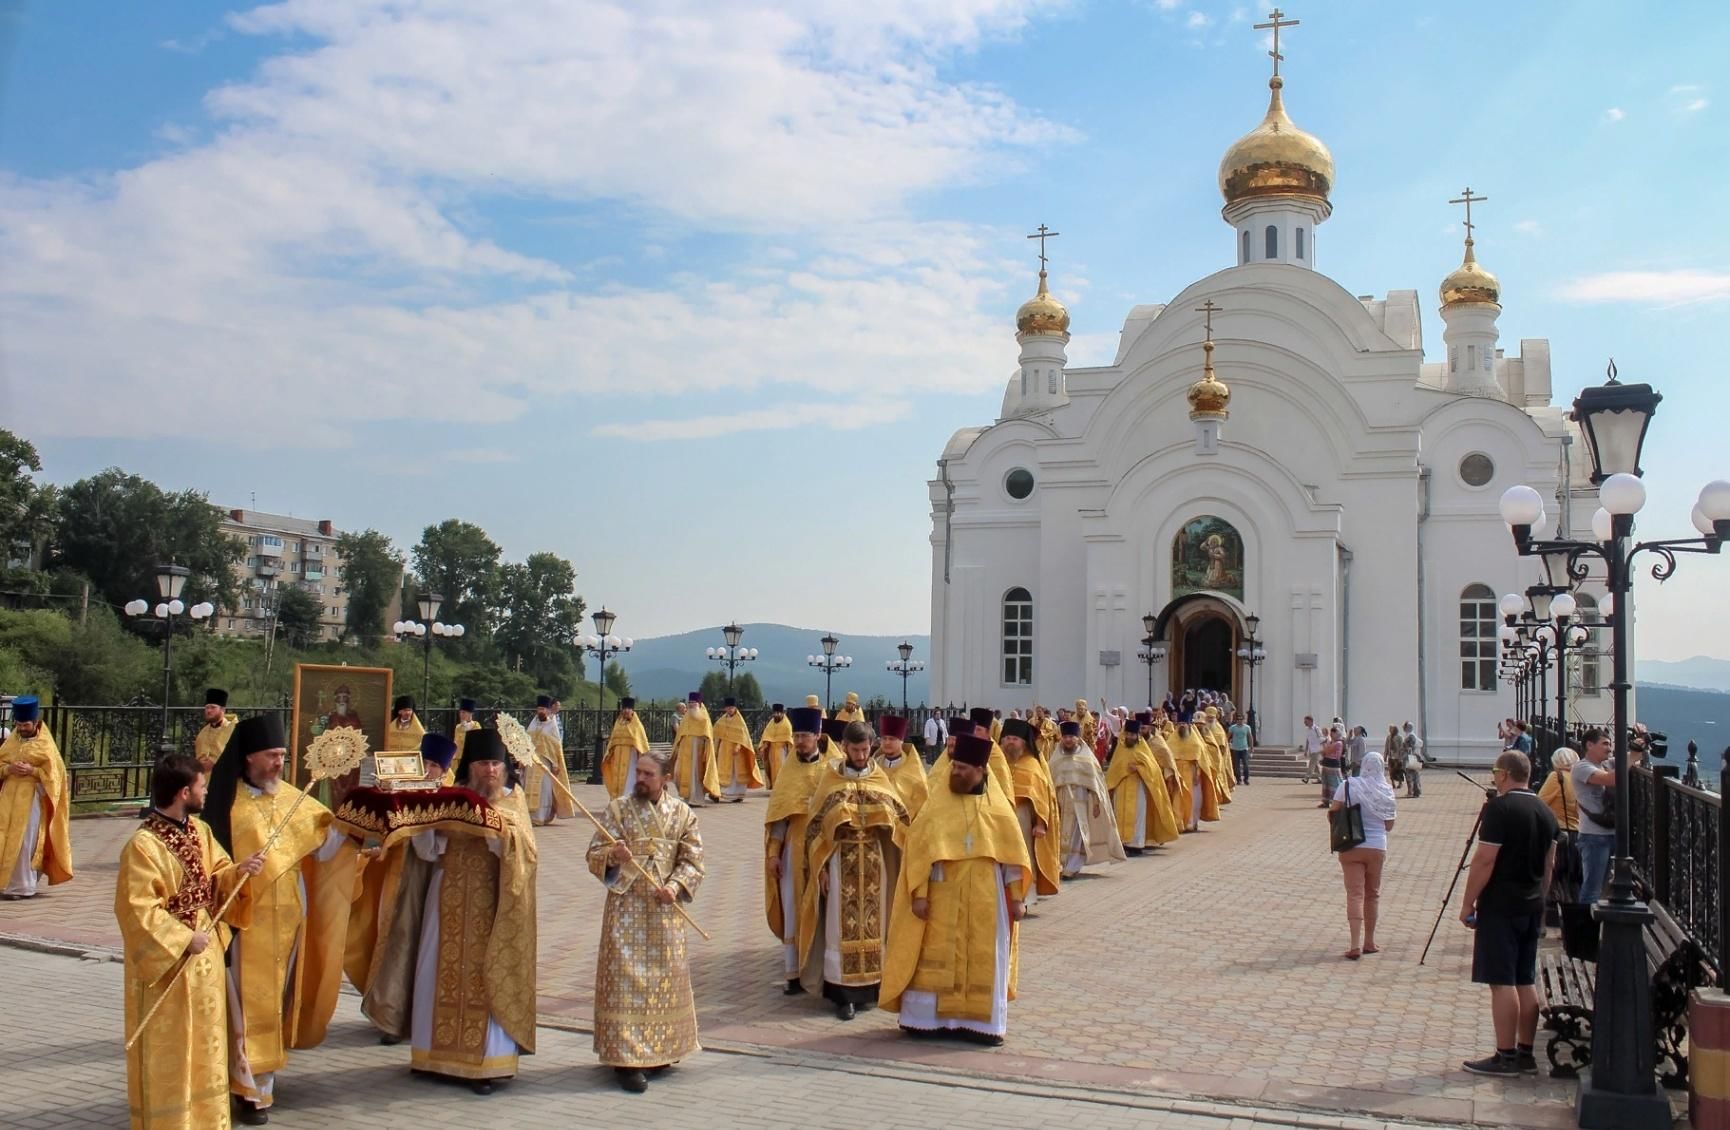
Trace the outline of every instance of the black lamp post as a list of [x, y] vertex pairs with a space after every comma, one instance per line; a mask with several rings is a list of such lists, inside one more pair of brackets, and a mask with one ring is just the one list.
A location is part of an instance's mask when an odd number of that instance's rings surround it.
[[214, 612], [214, 606], [208, 602], [201, 602], [188, 609], [180, 598], [192, 571], [175, 563], [158, 565], [155, 578], [160, 599], [153, 607], [148, 600], [136, 599], [124, 606], [124, 611], [135, 618], [153, 613], [163, 628], [163, 677], [164, 685], [161, 723], [162, 727], [159, 754], [175, 752], [171, 731], [170, 707], [172, 692], [172, 640], [176, 622], [183, 615], [195, 622], [209, 618]]
[[467, 631], [462, 624], [444, 624], [437, 619], [442, 606], [443, 596], [437, 592], [427, 591], [418, 594], [417, 605], [421, 619], [399, 621], [393, 624], [393, 631], [400, 640], [418, 640], [423, 645], [423, 694], [421, 700], [423, 710], [430, 707], [430, 658], [435, 637], [460, 638]]
[[840, 641], [830, 632], [819, 640], [823, 652], [819, 655], [807, 655], [807, 665], [821, 669], [825, 676], [825, 711], [832, 709], [832, 678], [834, 670], [852, 666], [852, 657], [837, 655], [836, 650]]
[[591, 616], [597, 633], [580, 637], [576, 641], [581, 651], [599, 661], [596, 677], [597, 691], [597, 708], [593, 755], [588, 784], [599, 785], [604, 783], [601, 772], [605, 738], [603, 730], [604, 715], [605, 671], [609, 657], [632, 650], [633, 639], [619, 637], [611, 633], [617, 617], [603, 606]]
[[1154, 613], [1148, 612], [1142, 618], [1145, 636], [1140, 640], [1142, 646], [1137, 655], [1138, 660], [1144, 663], [1147, 669], [1147, 704], [1150, 710], [1153, 706], [1154, 666], [1165, 659], [1168, 653], [1167, 647], [1156, 640], [1154, 635], [1158, 624], [1158, 618]]
[[727, 670], [729, 694], [734, 690], [735, 670], [738, 664], [756, 660], [758, 656], [758, 649], [741, 647], [740, 643], [745, 629], [733, 621], [722, 629], [725, 643], [723, 647], [706, 649], [706, 659], [724, 664]]
[[912, 644], [904, 640], [896, 647], [901, 659], [897, 661], [887, 661], [886, 668], [889, 672], [900, 675], [903, 682], [903, 717], [908, 714], [908, 702], [907, 681], [911, 674], [925, 669], [925, 664], [921, 661], [915, 661], [911, 659], [914, 648]]
[[1245, 664], [1248, 670], [1248, 684], [1246, 698], [1247, 719], [1252, 735], [1256, 732], [1257, 720], [1255, 705], [1255, 670], [1267, 657], [1267, 653], [1257, 636], [1260, 620], [1258, 615], [1252, 613], [1245, 617], [1247, 635], [1236, 652], [1238, 659]]
[[1658, 558], [1650, 574], [1661, 583], [1675, 573], [1677, 553], [1718, 553], [1730, 532], [1730, 482], [1714, 481], [1702, 488], [1691, 518], [1699, 538], [1633, 542], [1634, 519], [1647, 497], [1639, 464], [1644, 437], [1661, 398], [1650, 386], [1618, 384], [1613, 361], [1605, 385], [1584, 390], [1574, 403], [1572, 418], [1580, 427], [1590, 453], [1601, 506], [1592, 520], [1593, 541], [1535, 540], [1531, 531], [1544, 520], [1543, 497], [1529, 486], [1513, 486], [1502, 496], [1501, 511], [1521, 556], [1552, 555], [1566, 562], [1566, 574], [1576, 585], [1590, 575], [1589, 558], [1603, 562], [1614, 612], [1611, 617], [1616, 795], [1615, 856], [1608, 897], [1595, 908], [1603, 929], [1595, 986], [1593, 1057], [1590, 1072], [1581, 1079], [1576, 1116], [1581, 1128], [1659, 1129], [1671, 1126], [1670, 1105], [1654, 1078], [1655, 1053], [1649, 984], [1642, 934], [1654, 915], [1636, 896], [1629, 832], [1632, 817], [1628, 784], [1629, 601], [1636, 558], [1646, 552]]

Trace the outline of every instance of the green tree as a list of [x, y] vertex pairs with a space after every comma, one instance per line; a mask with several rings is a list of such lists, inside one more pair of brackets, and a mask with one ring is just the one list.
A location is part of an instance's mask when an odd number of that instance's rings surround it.
[[61, 493], [55, 515], [53, 561], [56, 566], [83, 574], [106, 603], [118, 607], [135, 598], [158, 599], [155, 575], [159, 563], [176, 562], [194, 573], [181, 598], [189, 605], [205, 598], [232, 608], [239, 593], [232, 567], [244, 555], [241, 543], [221, 530], [222, 512], [197, 491], [165, 493], [156, 484], [114, 467], [72, 484]]
[[448, 645], [455, 656], [476, 657], [487, 653], [498, 618], [503, 552], [478, 525], [449, 518], [438, 525], [425, 527], [420, 543], [411, 552], [418, 586], [439, 593], [444, 599], [439, 618], [445, 622], [464, 624], [465, 634]]
[[11, 552], [20, 552], [28, 563], [33, 563], [52, 535], [54, 519], [58, 509], [58, 493], [54, 487], [36, 482], [30, 477], [41, 471], [42, 467], [37, 451], [29, 441], [5, 429], [0, 429], [0, 527], [13, 544], [0, 547], [0, 566], [4, 566]]
[[566, 694], [582, 671], [571, 643], [581, 625], [585, 605], [574, 589], [576, 573], [570, 562], [550, 552], [532, 553], [523, 564], [505, 564], [502, 571], [502, 589], [505, 611], [496, 639], [506, 659], [520, 659], [521, 668], [551, 693]]
[[758, 682], [750, 672], [737, 673], [730, 690], [725, 669], [717, 669], [706, 674], [699, 687], [705, 702], [713, 708], [730, 695], [736, 698], [741, 709], [755, 709], [765, 705], [765, 700]]
[[633, 695], [631, 683], [628, 675], [619, 662], [610, 660], [605, 669], [604, 676], [605, 687], [616, 697], [628, 697]]
[[141, 695], [160, 703], [163, 688], [160, 680], [161, 662], [160, 646], [153, 646], [122, 628], [113, 613], [105, 608], [92, 608], [83, 623], [69, 623], [67, 644], [50, 665], [57, 700], [77, 704], [111, 704], [124, 702]]
[[349, 596], [344, 638], [376, 642], [386, 634], [385, 616], [401, 588], [404, 559], [387, 536], [372, 528], [360, 533], [345, 533], [338, 538], [337, 551], [342, 563], [342, 584]]
[[297, 586], [284, 586], [277, 595], [276, 625], [279, 640], [290, 647], [304, 647], [319, 640], [321, 633], [321, 622], [324, 612], [324, 605], [318, 598]]

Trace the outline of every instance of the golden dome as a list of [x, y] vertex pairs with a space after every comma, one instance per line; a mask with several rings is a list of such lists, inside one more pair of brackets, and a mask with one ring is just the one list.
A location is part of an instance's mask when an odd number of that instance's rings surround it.
[[1203, 341], [1204, 357], [1204, 373], [1201, 379], [1192, 384], [1186, 395], [1191, 408], [1190, 419], [1196, 421], [1207, 419], [1224, 420], [1229, 416], [1228, 407], [1231, 397], [1230, 388], [1216, 377], [1212, 364], [1213, 341]]
[[1443, 279], [1440, 289], [1440, 297], [1444, 308], [1458, 304], [1499, 304], [1499, 282], [1495, 276], [1480, 265], [1475, 258], [1473, 239], [1468, 238], [1465, 243], [1465, 251], [1462, 265]]
[[1270, 79], [1271, 97], [1264, 121], [1230, 147], [1222, 159], [1219, 171], [1219, 187], [1228, 205], [1253, 197], [1286, 195], [1318, 197], [1325, 202], [1334, 180], [1334, 162], [1328, 149], [1319, 139], [1295, 126], [1286, 113], [1281, 94], [1283, 81], [1277, 74]]
[[1067, 336], [1070, 324], [1070, 317], [1066, 307], [1048, 293], [1046, 272], [1042, 270], [1039, 275], [1038, 289], [1036, 295], [1021, 305], [1017, 312], [1016, 323], [1019, 334]]

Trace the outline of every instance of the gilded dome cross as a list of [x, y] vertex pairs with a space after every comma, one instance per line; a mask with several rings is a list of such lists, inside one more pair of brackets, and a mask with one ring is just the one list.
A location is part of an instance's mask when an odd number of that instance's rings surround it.
[[1047, 225], [1042, 223], [1036, 232], [1025, 236], [1029, 239], [1036, 239], [1040, 240], [1039, 257], [1041, 273], [1045, 272], [1048, 261], [1045, 244], [1047, 239], [1058, 237], [1060, 233], [1048, 229]]
[[1252, 25], [1255, 30], [1272, 30], [1273, 36], [1272, 50], [1268, 52], [1273, 61], [1273, 76], [1279, 77], [1279, 65], [1283, 58], [1279, 50], [1280, 32], [1282, 28], [1297, 26], [1301, 23], [1297, 20], [1285, 20], [1283, 11], [1275, 7], [1269, 14], [1269, 22]]
[[1473, 191], [1469, 186], [1464, 189], [1461, 197], [1450, 200], [1449, 204], [1463, 204], [1465, 208], [1465, 217], [1464, 226], [1467, 240], [1471, 242], [1474, 225], [1470, 215], [1473, 203], [1486, 202], [1488, 198], [1480, 195], [1474, 195]]

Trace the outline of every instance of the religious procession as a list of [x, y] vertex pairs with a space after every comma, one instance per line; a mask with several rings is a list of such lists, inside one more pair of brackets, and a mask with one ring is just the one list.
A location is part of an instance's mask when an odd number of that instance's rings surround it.
[[[814, 694], [792, 710], [777, 704], [756, 736], [729, 697], [712, 718], [699, 692], [684, 702], [671, 750], [652, 749], [632, 698], [621, 698], [600, 768], [610, 802], [592, 812], [571, 789], [554, 700], [542, 695], [526, 725], [504, 710], [482, 722], [473, 700], [462, 699], [452, 735], [427, 732], [409, 696], [395, 698], [377, 751], [355, 726], [328, 727], [295, 756], [275, 714], [238, 719], [213, 687], [191, 754], [167, 754], [153, 767], [150, 804], [121, 852], [113, 909], [124, 942], [127, 1097], [133, 1127], [266, 1125], [293, 1054], [324, 1042], [346, 980], [383, 1046], [407, 1045], [407, 1069], [487, 1095], [536, 1050], [537, 878], [543, 846], [574, 855], [577, 841], [539, 841], [555, 823], [581, 816], [591, 830], [580, 864], [606, 891], [594, 981], [593, 1051], [630, 1094], [700, 1048], [688, 948], [706, 865], [697, 809], [763, 799], [763, 899], [786, 995], [821, 999], [843, 1022], [872, 1007], [895, 1013], [904, 1034], [1000, 1046], [1007, 1032], [1023, 928], [1088, 867], [1151, 855], [1219, 817], [1234, 784], [1220, 706], [1194, 701], [1130, 715], [1121, 708], [1001, 711], [980, 707], [935, 722], [940, 741], [919, 752], [899, 714], [868, 721], [855, 693], [830, 716]], [[11, 899], [72, 879], [65, 764], [30, 699], [12, 704], [17, 727], [0, 748], [0, 840]]]

